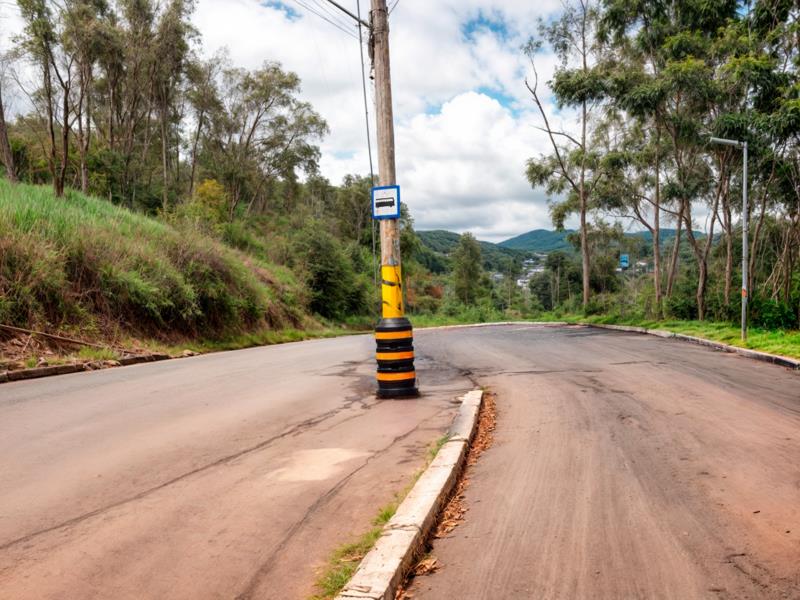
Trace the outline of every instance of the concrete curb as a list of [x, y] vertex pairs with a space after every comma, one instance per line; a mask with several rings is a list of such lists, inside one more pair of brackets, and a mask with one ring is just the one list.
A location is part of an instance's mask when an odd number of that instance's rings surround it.
[[800, 360], [787, 357], [744, 348], [693, 336], [663, 330], [651, 329], [634, 326], [603, 324], [585, 324], [590, 327], [620, 331], [652, 335], [664, 338], [678, 339], [700, 345], [727, 352], [735, 353], [745, 357], [789, 368], [795, 370], [800, 369]]
[[483, 396], [482, 390], [474, 390], [464, 396], [458, 412], [448, 432], [448, 439], [384, 528], [380, 538], [364, 558], [353, 576], [335, 600], [394, 600], [396, 589], [402, 582], [434, 524], [439, 511], [453, 489], [465, 460], [470, 441], [476, 429]]
[[171, 359], [171, 356], [164, 354], [151, 354], [140, 356], [126, 356], [114, 361], [115, 365], [107, 365], [102, 363], [104, 361], [56, 365], [6, 371], [0, 371], [0, 384], [8, 382], [27, 380], [51, 376], [98, 370], [105, 368], [112, 368], [118, 366], [126, 366], [148, 362], [152, 362]]

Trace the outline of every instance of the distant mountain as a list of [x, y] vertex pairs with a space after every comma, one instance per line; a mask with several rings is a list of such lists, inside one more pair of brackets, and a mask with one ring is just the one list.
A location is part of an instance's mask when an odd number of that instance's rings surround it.
[[[575, 232], [574, 230], [554, 231], [542, 229], [536, 229], [501, 242], [497, 245], [501, 247], [523, 251], [547, 253], [557, 251], [574, 252], [575, 248], [567, 240], [568, 235]], [[626, 237], [635, 238], [640, 238], [647, 242], [652, 243], [652, 235], [648, 230], [642, 231], [625, 233]], [[676, 229], [661, 229], [660, 236], [661, 246], [674, 238]], [[703, 232], [695, 231], [695, 236], [700, 237], [704, 236]]]
[[532, 252], [551, 252], [559, 250], [564, 251], [574, 251], [573, 247], [567, 240], [567, 236], [573, 230], [557, 231], [553, 231], [542, 229], [536, 229], [509, 239], [499, 243], [499, 247]]
[[[448, 257], [459, 243], [460, 234], [444, 230], [416, 231], [423, 245], [426, 249], [444, 257]], [[527, 256], [527, 251], [504, 247], [485, 241], [479, 241], [485, 268], [491, 271], [496, 271], [501, 269], [502, 264], [510, 258], [517, 258]], [[425, 258], [422, 262], [426, 263], [431, 259]]]

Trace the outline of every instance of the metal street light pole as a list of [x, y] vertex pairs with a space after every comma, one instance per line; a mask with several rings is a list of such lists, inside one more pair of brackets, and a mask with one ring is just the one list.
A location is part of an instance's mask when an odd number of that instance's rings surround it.
[[741, 338], [744, 342], [747, 338], [747, 307], [749, 295], [748, 283], [749, 267], [749, 220], [748, 187], [748, 145], [746, 141], [741, 141], [721, 138], [711, 137], [710, 142], [736, 147], [743, 149], [742, 226], [743, 245], [742, 252], [742, 283]]

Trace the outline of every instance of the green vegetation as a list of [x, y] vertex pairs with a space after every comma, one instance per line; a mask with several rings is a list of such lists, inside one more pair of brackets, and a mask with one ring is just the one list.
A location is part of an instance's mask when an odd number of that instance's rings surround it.
[[537, 229], [525, 233], [501, 242], [499, 247], [536, 252], [572, 251], [573, 247], [566, 238], [571, 230], [557, 231], [553, 231]]
[[328, 567], [317, 580], [316, 585], [319, 591], [317, 595], [313, 596], [313, 600], [327, 600], [333, 598], [342, 590], [354, 573], [363, 558], [374, 545], [379, 538], [383, 528], [395, 513], [399, 502], [394, 501], [381, 508], [372, 523], [373, 527], [359, 537], [356, 541], [345, 544], [336, 549], [330, 558]]
[[188, 336], [219, 336], [265, 326], [276, 329], [302, 324], [305, 315], [296, 301], [303, 294], [289, 273], [272, 274], [280, 270], [251, 256], [246, 256], [186, 225], [172, 225], [69, 190], [58, 200], [48, 188], [23, 184], [12, 185], [0, 179], [0, 322], [26, 327], [75, 330], [85, 333], [117, 329], [156, 336], [163, 330]]
[[[751, 221], [749, 276], [755, 316], [765, 324], [796, 327], [800, 303], [800, 169], [798, 164], [800, 65], [797, 3], [773, 0], [751, 2], [692, 0], [634, 3], [623, 0], [565, 2], [559, 15], [540, 24], [538, 35], [524, 49], [534, 68], [527, 84], [549, 142], [548, 153], [530, 158], [525, 172], [532, 186], [547, 191], [554, 225], [560, 229], [571, 216], [579, 222], [576, 247], [580, 252], [580, 304], [585, 311], [596, 312], [594, 294], [606, 292], [592, 280], [597, 264], [608, 259], [592, 238], [606, 236], [607, 220], [630, 220], [649, 232], [652, 303], [645, 316], [708, 319], [726, 319], [735, 311], [743, 216]], [[535, 69], [538, 53], [546, 46], [561, 60], [549, 84], [557, 106], [547, 102]], [[741, 209], [743, 158], [741, 149], [711, 142], [711, 135], [748, 143], [750, 204]], [[572, 130], [555, 129], [554, 109], [571, 111], [579, 121]], [[667, 223], [675, 229], [671, 248], [663, 248]], [[708, 235], [697, 236], [696, 227], [705, 221]], [[720, 279], [721, 298], [713, 294]]]
[[[442, 269], [430, 268], [435, 272], [446, 272], [451, 268], [449, 257], [456, 249], [460, 240], [460, 234], [443, 230], [432, 230], [430, 231], [420, 231], [416, 232], [423, 247], [440, 256]], [[484, 269], [492, 271], [500, 270], [505, 263], [510, 260], [521, 260], [527, 257], [529, 248], [518, 249], [505, 246], [505, 242], [498, 244], [478, 240], [481, 250]]]

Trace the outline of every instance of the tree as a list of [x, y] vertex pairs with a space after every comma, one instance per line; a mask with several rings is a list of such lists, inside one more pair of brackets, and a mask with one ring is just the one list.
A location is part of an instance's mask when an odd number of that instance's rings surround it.
[[308, 104], [298, 99], [300, 80], [296, 74], [283, 71], [279, 64], [267, 62], [255, 72], [232, 68], [224, 69], [221, 95], [224, 109], [216, 114], [204, 137], [202, 151], [204, 167], [230, 190], [230, 218], [245, 201], [247, 214], [267, 211], [268, 189], [278, 178], [294, 182], [298, 170], [315, 173], [320, 150], [314, 143], [327, 132], [327, 124]]
[[0, 163], [2, 163], [5, 169], [6, 175], [9, 181], [16, 183], [18, 179], [13, 153], [9, 142], [8, 131], [5, 114], [5, 107], [3, 101], [3, 92], [5, 81], [5, 63], [3, 57], [0, 57]]
[[466, 305], [473, 305], [477, 301], [481, 284], [481, 278], [483, 273], [482, 266], [481, 248], [477, 241], [471, 233], [465, 233], [460, 236], [459, 243], [452, 255], [453, 265], [453, 282], [455, 294], [459, 301]]
[[530, 40], [525, 48], [533, 71], [533, 83], [525, 82], [543, 121], [542, 129], [547, 135], [553, 151], [551, 155], [528, 160], [527, 177], [533, 187], [545, 186], [550, 194], [567, 196], [552, 205], [553, 222], [558, 229], [563, 229], [565, 219], [572, 213], [578, 213], [580, 227], [583, 294], [583, 307], [588, 305], [590, 294], [591, 255], [588, 240], [588, 214], [592, 207], [593, 192], [603, 176], [598, 154], [591, 145], [590, 130], [593, 111], [605, 95], [605, 81], [601, 68], [593, 64], [597, 13], [591, 0], [578, 0], [565, 5], [564, 11], [558, 19], [548, 24], [540, 23], [540, 34], [548, 42], [560, 61], [551, 86], [560, 108], [566, 107], [577, 110], [580, 133], [576, 135], [552, 127], [538, 87], [538, 74], [533, 57], [541, 47], [541, 41]]

